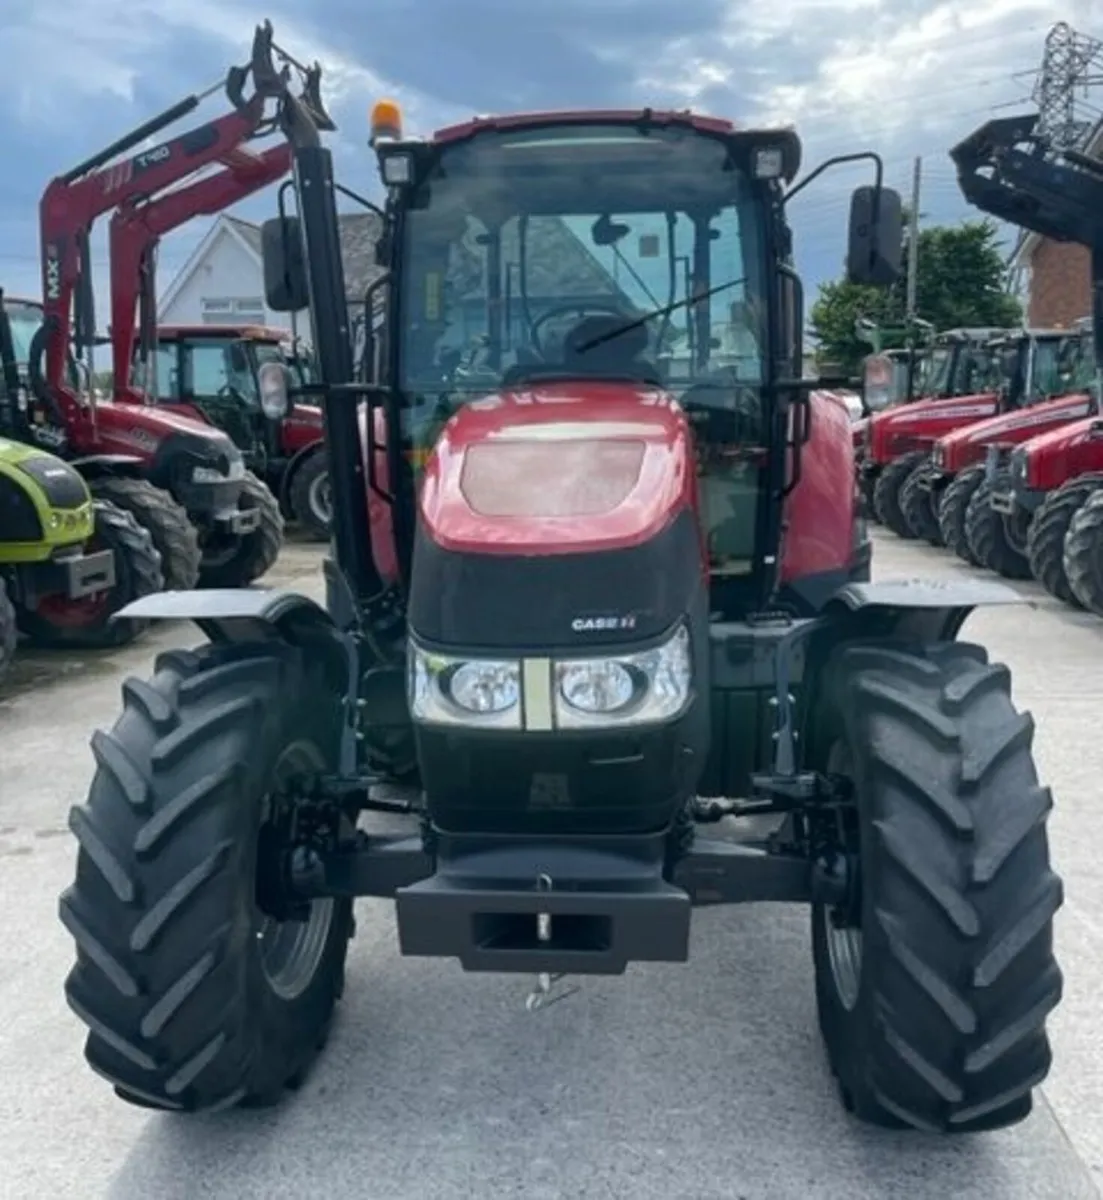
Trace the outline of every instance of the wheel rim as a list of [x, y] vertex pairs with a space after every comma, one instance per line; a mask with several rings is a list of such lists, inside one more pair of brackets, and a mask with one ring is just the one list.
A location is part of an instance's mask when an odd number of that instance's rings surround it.
[[[330, 898], [311, 900], [308, 917], [303, 921], [279, 921], [258, 910], [259, 923], [256, 933], [262, 968], [270, 988], [285, 1001], [292, 1001], [305, 991], [313, 980], [323, 956], [333, 921], [334, 901]], [[325, 764], [316, 746], [309, 742], [299, 741], [287, 746], [277, 761], [273, 776], [273, 792], [293, 776], [324, 770]]]
[[[821, 909], [821, 917], [831, 973], [838, 999], [845, 1010], [852, 1011], [857, 1005], [861, 988], [863, 953], [863, 936], [860, 928], [835, 924], [839, 910], [825, 905]], [[843, 775], [853, 780], [851, 756], [842, 741], [835, 743], [829, 755], [827, 768], [829, 773]]]
[[832, 911], [825, 907], [822, 911], [825, 936], [832, 976], [840, 1002], [847, 1011], [853, 1010], [857, 1003], [860, 990], [863, 944], [861, 930], [851, 928], [836, 928], [832, 919]]
[[310, 484], [308, 495], [308, 501], [311, 512], [319, 523], [328, 526], [332, 518], [332, 498], [328, 472], [316, 477]]

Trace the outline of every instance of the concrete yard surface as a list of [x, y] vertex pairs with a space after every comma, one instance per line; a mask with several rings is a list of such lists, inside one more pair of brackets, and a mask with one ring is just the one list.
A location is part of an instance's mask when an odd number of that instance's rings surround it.
[[[123, 652], [64, 658], [24, 650], [12, 684], [0, 692], [0, 941], [0, 1200], [230, 1200], [317, 1197], [383, 1200], [906, 1200], [947, 1195], [959, 1200], [1090, 1200], [1103, 1185], [1103, 882], [1095, 858], [1103, 844], [1102, 622], [1064, 607], [1031, 584], [1020, 589], [1033, 604], [977, 612], [962, 634], [1013, 667], [1016, 701], [1036, 715], [1038, 763], [1057, 800], [1050, 831], [1055, 865], [1066, 881], [1066, 903], [1058, 917], [1058, 951], [1067, 986], [1063, 1003], [1051, 1020], [1056, 1063], [1029, 1121], [1009, 1131], [956, 1139], [879, 1132], [859, 1126], [843, 1112], [824, 1062], [814, 1008], [807, 913], [789, 906], [709, 910], [696, 913], [689, 966], [633, 966], [623, 978], [581, 980], [579, 991], [539, 1014], [524, 1011], [530, 981], [522, 977], [465, 975], [455, 963], [400, 958], [389, 905], [361, 902], [342, 1008], [328, 1049], [304, 1087], [276, 1109], [177, 1118], [128, 1107], [83, 1062], [83, 1029], [65, 1006], [62, 987], [74, 950], [57, 917], [57, 897], [71, 880], [76, 848], [65, 826], [69, 807], [83, 800], [91, 773], [90, 734], [115, 719], [122, 679], [147, 673], [157, 650], [201, 640], [191, 626], [165, 626]], [[881, 579], [977, 574], [947, 554], [878, 533], [874, 569]], [[266, 584], [297, 586], [321, 598], [320, 550], [291, 543]]]

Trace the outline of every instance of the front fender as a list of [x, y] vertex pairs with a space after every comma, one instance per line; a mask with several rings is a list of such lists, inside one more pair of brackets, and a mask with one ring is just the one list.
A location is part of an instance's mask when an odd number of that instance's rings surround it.
[[952, 580], [942, 581], [915, 579], [911, 580], [849, 583], [839, 590], [824, 609], [824, 615], [840, 618], [850, 623], [859, 621], [877, 635], [900, 636], [927, 642], [954, 640], [970, 613], [977, 607], [1016, 604], [1033, 604], [1012, 588], [997, 581], [975, 580]]
[[110, 619], [190, 620], [215, 644], [280, 641], [303, 650], [312, 664], [319, 664], [334, 695], [344, 701], [339, 765], [343, 775], [355, 774], [357, 761], [357, 684], [361, 675], [355, 639], [337, 628], [327, 610], [311, 598], [289, 590], [258, 588], [222, 589], [159, 592], [143, 597], [122, 608]]

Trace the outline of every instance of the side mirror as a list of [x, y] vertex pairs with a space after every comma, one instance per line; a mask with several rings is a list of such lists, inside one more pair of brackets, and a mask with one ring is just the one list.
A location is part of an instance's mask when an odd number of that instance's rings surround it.
[[847, 280], [852, 283], [886, 288], [900, 277], [903, 246], [903, 211], [900, 195], [894, 189], [863, 186], [854, 191], [851, 199], [847, 256]]
[[862, 379], [862, 405], [869, 414], [882, 411], [890, 405], [892, 400], [893, 366], [891, 359], [887, 355], [875, 354], [867, 357], [864, 363]]
[[287, 413], [289, 408], [290, 374], [287, 367], [281, 363], [267, 362], [260, 367], [257, 374], [261, 408], [266, 418], [273, 420], [281, 420]]
[[277, 217], [264, 222], [261, 229], [264, 282], [267, 307], [276, 312], [297, 312], [309, 307], [309, 291], [299, 221], [294, 217]]

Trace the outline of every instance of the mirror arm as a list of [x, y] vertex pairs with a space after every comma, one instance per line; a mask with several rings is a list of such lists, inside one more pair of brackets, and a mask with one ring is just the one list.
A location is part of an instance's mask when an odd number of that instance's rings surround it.
[[883, 161], [880, 155], [871, 151], [864, 151], [850, 154], [833, 156], [824, 161], [784, 194], [781, 200], [782, 208], [813, 181], [833, 166], [862, 161], [873, 161], [875, 169], [875, 187], [879, 193], [883, 183], [884, 172]]

